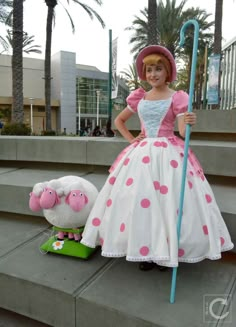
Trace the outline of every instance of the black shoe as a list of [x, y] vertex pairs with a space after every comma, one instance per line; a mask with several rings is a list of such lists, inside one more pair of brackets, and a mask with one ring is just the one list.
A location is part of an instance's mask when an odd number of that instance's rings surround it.
[[153, 269], [156, 265], [154, 262], [143, 262], [139, 263], [139, 270], [144, 271], [148, 271]]
[[161, 266], [157, 265], [158, 269], [161, 271], [165, 271], [169, 269], [169, 267], [163, 266]]

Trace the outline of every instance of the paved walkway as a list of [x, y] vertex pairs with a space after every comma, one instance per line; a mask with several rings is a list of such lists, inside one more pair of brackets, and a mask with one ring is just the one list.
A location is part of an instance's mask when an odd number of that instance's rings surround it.
[[[178, 270], [176, 304], [170, 304], [169, 299], [171, 276], [171, 271], [162, 272], [157, 269], [147, 272], [139, 271], [137, 263], [126, 262], [124, 258], [112, 259], [101, 257], [99, 249], [88, 261], [55, 254], [43, 254], [39, 248], [51, 232], [49, 225], [40, 218], [7, 214], [0, 213], [0, 228], [2, 237], [0, 239], [0, 286], [1, 292], [0, 307], [16, 312], [55, 327], [174, 327], [236, 327], [236, 253], [224, 253], [222, 260], [212, 261], [207, 260], [196, 264], [181, 264]], [[0, 320], [4, 327], [14, 326], [14, 321], [5, 314], [4, 318]], [[21, 317], [19, 323], [23, 322], [23, 326], [44, 327]], [[227, 296], [227, 303], [221, 303], [225, 300]], [[13, 314], [12, 318], [18, 317]], [[22, 326], [17, 323], [16, 327]], [[225, 319], [221, 318], [226, 315]]]

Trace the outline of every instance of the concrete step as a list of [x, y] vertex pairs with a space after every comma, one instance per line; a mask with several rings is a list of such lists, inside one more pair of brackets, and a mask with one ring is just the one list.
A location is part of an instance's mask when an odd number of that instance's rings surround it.
[[44, 324], [40, 322], [26, 317], [18, 314], [17, 313], [0, 308], [0, 326], [3, 327], [51, 327], [48, 325]]
[[[4, 136], [0, 136], [0, 159], [2, 163], [12, 162], [17, 168], [22, 161], [29, 164], [37, 163], [46, 164], [51, 163], [56, 168], [58, 164], [93, 165], [109, 167], [114, 161], [118, 155], [128, 144], [123, 138], [119, 137], [112, 138], [100, 137], [56, 137]], [[236, 163], [236, 143], [232, 142], [203, 140], [191, 140], [190, 145], [197, 156], [206, 174], [212, 175], [236, 177], [236, 173], [235, 169]]]
[[[206, 260], [196, 264], [181, 264], [178, 270], [176, 296], [176, 304], [169, 304], [169, 297], [172, 271], [160, 272], [157, 268], [148, 272], [138, 271], [138, 263], [127, 262], [124, 258], [112, 259], [101, 257], [99, 250], [87, 260], [41, 252], [40, 247], [52, 233], [51, 227], [43, 217], [43, 213], [32, 213], [28, 206], [29, 194], [36, 183], [68, 175], [76, 175], [88, 179], [100, 190], [108, 175], [108, 167], [127, 143], [121, 139], [97, 138], [1, 137], [0, 170], [0, 287], [1, 291], [0, 306], [4, 311], [0, 311], [0, 327], [20, 326], [23, 320], [23, 326], [38, 327], [37, 322], [57, 327], [118, 327], [122, 326], [127, 327], [236, 327], [236, 256], [234, 252], [224, 253], [221, 260], [213, 261]], [[235, 244], [236, 240], [235, 170], [236, 146], [234, 142], [210, 142], [193, 140], [191, 146], [202, 164]], [[16, 323], [8, 317], [15, 318], [15, 314], [20, 314]], [[224, 306], [224, 300], [228, 297]]]
[[[52, 169], [38, 169], [9, 167], [0, 167], [0, 205], [1, 211], [5, 212], [43, 217], [42, 211], [33, 213], [29, 208], [29, 194], [32, 190], [33, 186], [37, 183], [68, 175], [80, 176], [90, 181], [100, 190], [104, 184], [108, 174], [107, 168], [102, 169], [90, 168], [90, 169], [82, 167], [75, 169], [70, 169], [66, 168], [58, 170]], [[234, 243], [236, 244], [236, 204], [235, 199], [236, 189], [236, 185], [232, 182], [232, 178], [220, 178], [209, 176], [209, 181], [211, 185], [220, 209], [231, 234]]]
[[[1, 292], [0, 307], [48, 325], [58, 327], [92, 327], [96, 326], [109, 327], [190, 327], [202, 327], [209, 326], [234, 327], [236, 322], [236, 254], [226, 252], [221, 260], [212, 261], [206, 260], [200, 263], [190, 264], [181, 264], [178, 270], [176, 294], [176, 300], [174, 304], [169, 303], [172, 270], [161, 272], [156, 268], [148, 272], [139, 271], [137, 263], [127, 262], [124, 258], [116, 259], [110, 259], [102, 257], [99, 250], [87, 260], [78, 259], [71, 257], [42, 253], [39, 247], [52, 231], [46, 222], [34, 216], [21, 216], [4, 213], [0, 213], [0, 228], [2, 237], [0, 239], [0, 286]], [[221, 300], [227, 296], [227, 306], [222, 305]], [[213, 312], [209, 311], [209, 306], [213, 306]], [[228, 312], [229, 312], [224, 320], [223, 315]]]

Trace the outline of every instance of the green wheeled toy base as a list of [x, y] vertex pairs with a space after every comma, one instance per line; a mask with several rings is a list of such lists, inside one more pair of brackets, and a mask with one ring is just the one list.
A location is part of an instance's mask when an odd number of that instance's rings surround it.
[[[49, 238], [45, 243], [40, 246], [40, 249], [46, 252], [46, 253], [50, 252], [58, 254], [76, 257], [84, 259], [88, 259], [96, 250], [96, 248], [91, 248], [86, 246], [82, 244], [78, 241], [73, 240], [69, 240], [66, 236], [64, 240], [59, 240], [57, 239], [57, 235], [54, 235]], [[75, 234], [79, 234], [83, 231], [84, 227], [82, 227], [78, 229], [64, 229], [57, 227], [53, 226], [53, 230], [56, 231], [70, 232]]]

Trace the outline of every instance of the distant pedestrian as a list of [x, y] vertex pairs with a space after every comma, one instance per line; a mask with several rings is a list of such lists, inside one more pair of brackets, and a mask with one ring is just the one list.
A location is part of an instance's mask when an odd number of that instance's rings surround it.
[[112, 122], [108, 121], [106, 127], [106, 136], [109, 137], [114, 137], [115, 136], [115, 132], [114, 132], [111, 127], [111, 123]]
[[102, 134], [99, 126], [97, 125], [94, 129], [92, 133], [92, 136], [101, 136], [101, 134]]

